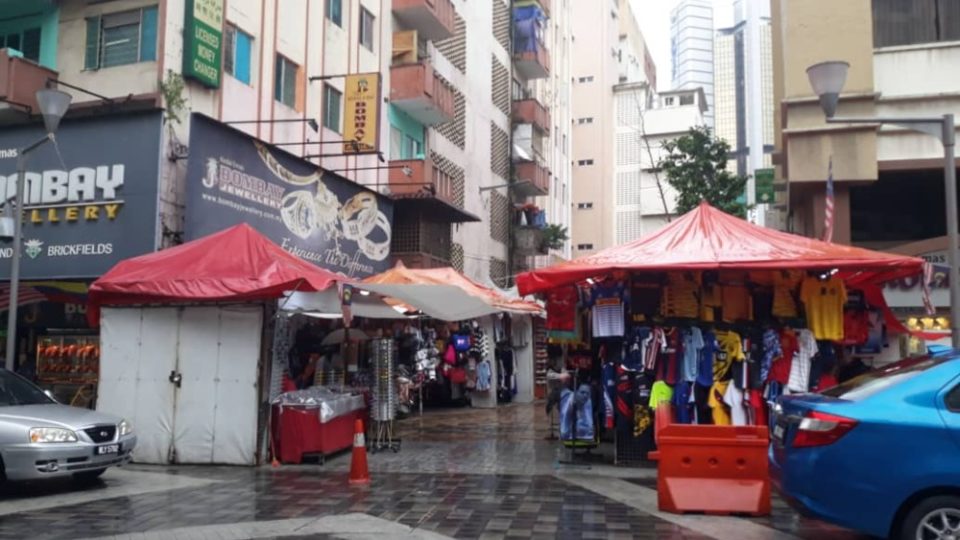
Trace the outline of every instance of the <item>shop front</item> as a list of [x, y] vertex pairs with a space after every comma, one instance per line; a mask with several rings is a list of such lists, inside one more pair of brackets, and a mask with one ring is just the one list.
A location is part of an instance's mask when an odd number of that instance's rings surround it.
[[598, 447], [602, 441], [612, 441], [615, 463], [641, 462], [655, 446], [654, 423], [664, 402], [672, 406], [672, 423], [720, 426], [755, 426], [766, 438], [772, 403], [779, 395], [813, 392], [835, 385], [862, 361], [883, 353], [888, 307], [878, 295], [880, 284], [919, 274], [922, 259], [821, 242], [759, 227], [703, 204], [653, 235], [560, 265], [517, 276], [520, 293], [544, 293], [547, 300], [547, 326], [551, 342], [550, 403], [557, 407], [560, 441], [569, 448]]
[[920, 275], [907, 277], [884, 284], [883, 294], [888, 304], [900, 322], [911, 331], [929, 333], [928, 339], [922, 339], [914, 335], [906, 334], [898, 334], [894, 349], [899, 353], [914, 353], [926, 351], [929, 346], [950, 346], [950, 274], [946, 251], [948, 244], [946, 236], [899, 246], [893, 250], [898, 253], [919, 257], [931, 265], [929, 279], [929, 306], [925, 305], [923, 281], [924, 276]]
[[[100, 347], [98, 332], [89, 326], [85, 315], [87, 287], [120, 260], [156, 250], [159, 242], [157, 219], [162, 113], [157, 111], [65, 120], [58, 131], [56, 145], [48, 144], [31, 153], [27, 166], [19, 309], [15, 369], [53, 392], [60, 402], [93, 408], [96, 401]], [[6, 202], [16, 195], [16, 150], [41, 137], [44, 130], [38, 124], [6, 128], [0, 134], [0, 194]], [[9, 280], [13, 250], [11, 239], [0, 240], [0, 280]], [[7, 301], [9, 284], [1, 295]]]

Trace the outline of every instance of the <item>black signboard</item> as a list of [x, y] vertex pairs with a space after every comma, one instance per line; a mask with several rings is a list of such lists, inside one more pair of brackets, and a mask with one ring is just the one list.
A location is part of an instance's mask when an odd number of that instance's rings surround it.
[[357, 277], [365, 277], [388, 269], [393, 207], [389, 199], [332, 173], [319, 170], [317, 166], [201, 115], [195, 113], [192, 117], [187, 176], [186, 238], [195, 239], [240, 223], [248, 223], [292, 254], [330, 270]]
[[[21, 276], [25, 279], [63, 278], [92, 278], [100, 276], [121, 260], [154, 251], [157, 247], [159, 165], [161, 142], [161, 112], [149, 112], [64, 121], [56, 134], [57, 146], [48, 142], [29, 154], [27, 163]], [[16, 166], [18, 150], [44, 136], [42, 124], [7, 128], [0, 130], [0, 198], [7, 200], [15, 198], [17, 181]], [[13, 246], [11, 239], [0, 240], [0, 279], [9, 279]]]

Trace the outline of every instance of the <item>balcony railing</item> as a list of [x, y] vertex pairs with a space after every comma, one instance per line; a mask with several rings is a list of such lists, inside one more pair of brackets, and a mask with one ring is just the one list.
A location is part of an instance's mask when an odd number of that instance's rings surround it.
[[477, 217], [465, 211], [457, 204], [454, 192], [454, 182], [452, 178], [434, 165], [433, 160], [425, 159], [391, 160], [388, 178], [390, 191], [399, 206], [407, 205], [411, 210], [417, 210], [428, 215], [434, 221], [457, 223], [479, 221]]
[[513, 102], [513, 118], [515, 123], [522, 124], [531, 124], [540, 131], [545, 134], [550, 134], [551, 118], [549, 110], [545, 107], [536, 99], [530, 98]]
[[393, 0], [393, 12], [396, 17], [406, 28], [417, 31], [422, 38], [429, 40], [441, 40], [452, 36], [455, 30], [455, 9], [451, 0]]
[[396, 65], [391, 68], [391, 81], [390, 100], [393, 105], [424, 125], [434, 125], [449, 122], [454, 119], [454, 94], [452, 88], [444, 81], [436, 75], [430, 63], [424, 60], [417, 63]]
[[[35, 95], [38, 90], [45, 88], [48, 80], [57, 78], [58, 73], [26, 59], [9, 55], [9, 49], [0, 49], [0, 101], [7, 104], [19, 106], [21, 111], [28, 107], [36, 114], [40, 112]], [[1, 103], [0, 108], [6, 108]]]
[[514, 52], [515, 68], [523, 78], [529, 80], [547, 78], [550, 74], [550, 55], [548, 50], [542, 41], [538, 40], [535, 50], [522, 50]]
[[522, 183], [516, 186], [515, 191], [523, 196], [544, 196], [549, 193], [550, 179], [550, 171], [544, 166], [535, 161], [520, 161], [515, 163], [515, 173], [516, 179]]

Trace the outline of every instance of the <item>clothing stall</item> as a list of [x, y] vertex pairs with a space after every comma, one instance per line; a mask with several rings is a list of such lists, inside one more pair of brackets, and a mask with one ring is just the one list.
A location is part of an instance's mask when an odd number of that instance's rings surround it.
[[567, 447], [593, 447], [603, 439], [614, 441], [614, 460], [618, 463], [638, 462], [654, 447], [653, 426], [657, 404], [671, 402], [678, 422], [721, 425], [768, 425], [771, 402], [784, 393], [805, 393], [836, 385], [837, 367], [872, 347], [883, 346], [885, 305], [869, 292], [880, 282], [921, 272], [922, 259], [827, 243], [752, 225], [704, 203], [652, 235], [578, 259], [517, 276], [521, 294], [541, 293], [546, 299], [547, 326], [551, 355], [551, 381], [561, 381], [550, 394], [558, 406], [560, 439]]

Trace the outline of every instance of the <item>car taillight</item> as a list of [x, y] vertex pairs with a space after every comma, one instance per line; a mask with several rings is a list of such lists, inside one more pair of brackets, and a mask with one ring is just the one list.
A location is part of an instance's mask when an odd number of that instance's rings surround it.
[[812, 447], [829, 445], [837, 441], [857, 425], [857, 421], [849, 418], [811, 410], [801, 421], [792, 443], [792, 447]]

